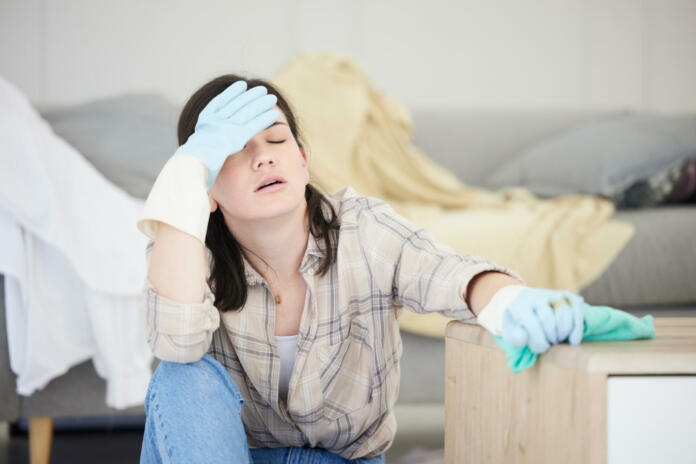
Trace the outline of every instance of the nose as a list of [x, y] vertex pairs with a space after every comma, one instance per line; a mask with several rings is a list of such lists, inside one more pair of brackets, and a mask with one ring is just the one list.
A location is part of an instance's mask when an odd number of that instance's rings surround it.
[[275, 156], [272, 151], [268, 149], [268, 147], [261, 143], [257, 143], [252, 140], [247, 144], [246, 148], [250, 154], [252, 165], [255, 169], [259, 168], [265, 163], [271, 165], [275, 165]]
[[259, 153], [255, 155], [253, 160], [253, 164], [256, 169], [261, 168], [264, 163], [272, 166], [276, 164], [272, 154], [264, 151]]

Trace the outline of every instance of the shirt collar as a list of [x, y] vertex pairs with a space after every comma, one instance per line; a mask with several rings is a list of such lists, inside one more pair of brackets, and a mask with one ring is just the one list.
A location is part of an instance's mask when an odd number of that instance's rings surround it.
[[[300, 272], [303, 273], [309, 269], [316, 269], [321, 260], [325, 255], [325, 251], [320, 247], [314, 235], [310, 232], [308, 235], [308, 239], [305, 251], [300, 267]], [[261, 284], [265, 281], [261, 275], [253, 267], [244, 255], [242, 254], [245, 275], [248, 285], [256, 285]]]

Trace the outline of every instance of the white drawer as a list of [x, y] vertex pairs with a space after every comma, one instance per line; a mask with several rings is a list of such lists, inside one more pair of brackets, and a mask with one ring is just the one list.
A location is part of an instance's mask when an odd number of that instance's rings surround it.
[[654, 376], [609, 376], [607, 383], [607, 464], [613, 464], [696, 463], [696, 376], [686, 375], [676, 376], [656, 375]]

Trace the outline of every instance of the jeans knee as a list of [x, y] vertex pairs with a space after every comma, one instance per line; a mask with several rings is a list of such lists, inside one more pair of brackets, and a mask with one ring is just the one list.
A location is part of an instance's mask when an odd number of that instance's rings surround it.
[[180, 363], [165, 361], [160, 361], [150, 381], [146, 398], [146, 406], [154, 390], [173, 399], [180, 396], [182, 401], [186, 401], [186, 398], [196, 397], [213, 399], [217, 395], [231, 394], [241, 407], [243, 399], [239, 390], [231, 377], [225, 368], [209, 354], [205, 354], [200, 360], [190, 363]]

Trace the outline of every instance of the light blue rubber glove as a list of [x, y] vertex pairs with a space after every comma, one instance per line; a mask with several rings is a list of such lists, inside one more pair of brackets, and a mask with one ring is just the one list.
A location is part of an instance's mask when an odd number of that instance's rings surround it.
[[584, 325], [583, 311], [584, 305], [584, 298], [569, 291], [527, 287], [520, 291], [517, 296], [503, 313], [501, 334], [504, 341], [515, 347], [528, 345], [530, 350], [537, 354], [543, 353], [553, 344], [559, 344], [568, 338], [569, 344], [578, 345], [582, 340]]
[[211, 100], [200, 113], [194, 131], [183, 145], [178, 148], [175, 154], [184, 154], [193, 156], [202, 160], [208, 168], [208, 177], [207, 188], [210, 189], [227, 157], [242, 150], [248, 141], [261, 131], [268, 127], [279, 118], [280, 112], [273, 108], [277, 101], [277, 96], [267, 94], [266, 86], [257, 86], [247, 90], [247, 82], [239, 79]]

